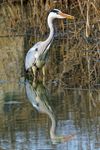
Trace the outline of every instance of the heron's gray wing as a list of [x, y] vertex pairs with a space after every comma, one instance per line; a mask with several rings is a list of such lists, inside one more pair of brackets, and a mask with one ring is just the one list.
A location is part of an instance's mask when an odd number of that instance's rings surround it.
[[42, 105], [44, 105], [46, 109], [50, 112], [53, 112], [51, 107], [49, 103], [50, 99], [50, 95], [49, 95], [48, 91], [43, 84], [38, 84], [36, 91], [38, 97], [40, 98]]
[[50, 51], [48, 51], [52, 42], [51, 40], [50, 43], [46, 44], [48, 43], [43, 42], [41, 45], [41, 47], [39, 47], [40, 49], [39, 59], [42, 60], [43, 60], [47, 61], [48, 59], [48, 52]]
[[31, 48], [30, 49], [27, 53], [26, 55], [25, 62], [25, 66], [26, 70], [27, 70], [32, 67], [32, 66], [35, 62], [37, 54], [38, 49], [40, 49], [41, 45], [40, 47], [41, 43], [42, 42], [39, 42], [37, 43]]
[[37, 106], [38, 108], [38, 104], [36, 100], [37, 94], [36, 96], [36, 91], [35, 90], [29, 82], [30, 81], [26, 80], [26, 92], [28, 99], [33, 106], [34, 107], [37, 109], [38, 109]]

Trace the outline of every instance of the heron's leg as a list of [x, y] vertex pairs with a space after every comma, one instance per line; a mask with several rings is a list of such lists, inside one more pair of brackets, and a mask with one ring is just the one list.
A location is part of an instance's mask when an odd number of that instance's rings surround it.
[[36, 66], [32, 66], [33, 76], [34, 74], [34, 80], [36, 80], [37, 74], [37, 67]]
[[45, 64], [42, 68], [43, 78], [43, 83], [45, 86], [45, 82], [46, 72], [46, 66]]
[[44, 77], [45, 77], [46, 67], [46, 66], [45, 64], [42, 68], [42, 72]]

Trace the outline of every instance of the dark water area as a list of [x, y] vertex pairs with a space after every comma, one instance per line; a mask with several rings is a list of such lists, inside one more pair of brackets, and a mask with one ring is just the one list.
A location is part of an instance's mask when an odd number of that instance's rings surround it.
[[[61, 86], [58, 88], [56, 84], [48, 85], [44, 85], [40, 82], [32, 82], [28, 81], [22, 82], [6, 82], [0, 84], [0, 91], [1, 89], [0, 96], [0, 150], [62, 150], [60, 149], [67, 150], [100, 150], [100, 91], [93, 89], [90, 90], [74, 88], [72, 89], [65, 88]], [[70, 139], [72, 134], [75, 134], [72, 139]]]

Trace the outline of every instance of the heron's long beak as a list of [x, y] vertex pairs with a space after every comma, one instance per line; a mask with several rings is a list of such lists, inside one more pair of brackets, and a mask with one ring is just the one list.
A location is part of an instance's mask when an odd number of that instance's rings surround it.
[[74, 16], [73, 16], [60, 12], [59, 15], [65, 18], [70, 19], [74, 19]]

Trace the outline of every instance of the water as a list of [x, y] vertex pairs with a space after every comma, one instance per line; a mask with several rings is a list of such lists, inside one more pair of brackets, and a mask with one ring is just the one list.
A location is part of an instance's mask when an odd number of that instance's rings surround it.
[[[66, 88], [66, 87], [54, 84], [54, 83], [46, 85], [46, 86], [41, 82], [34, 83], [27, 80], [26, 82], [9, 82], [1, 83], [0, 88], [0, 150], [61, 150], [63, 147], [63, 150], [100, 150], [100, 112], [99, 110], [100, 106], [100, 90], [84, 90], [76, 88], [70, 89]], [[69, 139], [72, 134], [75, 134], [72, 139]]]

